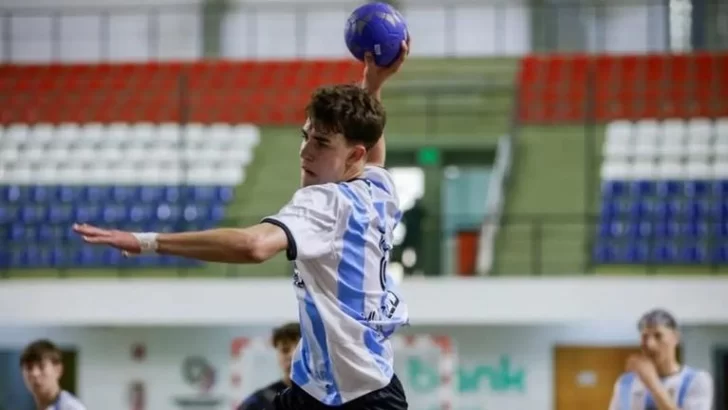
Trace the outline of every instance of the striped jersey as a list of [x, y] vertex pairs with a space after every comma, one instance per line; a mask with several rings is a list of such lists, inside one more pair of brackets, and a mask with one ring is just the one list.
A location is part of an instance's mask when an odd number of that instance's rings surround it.
[[[663, 384], [679, 409], [684, 410], [711, 410], [713, 403], [713, 385], [712, 378], [709, 373], [685, 366], [677, 373], [662, 379]], [[609, 410], [658, 410], [651, 394], [635, 373], [630, 372], [622, 375], [616, 382]]]
[[391, 175], [384, 168], [367, 166], [361, 177], [349, 181], [309, 186], [299, 189], [289, 203], [277, 214], [262, 221], [281, 226], [288, 238], [287, 258], [293, 262], [294, 272], [293, 284], [298, 302], [302, 337], [293, 356], [291, 380], [309, 394], [326, 405], [340, 405], [387, 386], [393, 377], [393, 353], [389, 337], [400, 327], [408, 323], [407, 307], [386, 270], [393, 239], [393, 231], [401, 217], [399, 202]]
[[48, 406], [46, 410], [86, 410], [86, 408], [75, 396], [70, 393], [62, 390], [55, 402], [49, 406]]

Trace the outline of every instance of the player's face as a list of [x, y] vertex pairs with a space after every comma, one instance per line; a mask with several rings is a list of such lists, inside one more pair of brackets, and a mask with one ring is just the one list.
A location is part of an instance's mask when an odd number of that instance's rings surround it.
[[277, 355], [278, 362], [284, 378], [288, 379], [290, 376], [292, 361], [292, 357], [299, 341], [288, 340], [284, 340], [278, 342], [275, 347]]
[[28, 363], [22, 366], [22, 371], [25, 384], [34, 396], [52, 394], [58, 389], [58, 385], [62, 372], [62, 365], [53, 363], [50, 359], [44, 359], [37, 362]]
[[302, 140], [300, 149], [301, 169], [301, 186], [306, 186], [341, 181], [345, 179], [353, 163], [357, 162], [367, 151], [361, 146], [353, 147], [349, 145], [343, 135], [339, 134], [324, 133], [317, 131], [309, 119], [302, 129]]
[[676, 349], [679, 342], [679, 335], [677, 331], [665, 326], [659, 325], [655, 326], [647, 326], [642, 329], [641, 334], [641, 348], [652, 360], [657, 362], [670, 359], [675, 355]]

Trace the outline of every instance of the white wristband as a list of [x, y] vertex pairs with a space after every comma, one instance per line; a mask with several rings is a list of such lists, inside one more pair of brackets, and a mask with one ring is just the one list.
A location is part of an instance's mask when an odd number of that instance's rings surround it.
[[139, 242], [142, 254], [153, 253], [157, 251], [158, 246], [157, 239], [159, 234], [154, 232], [148, 232], [144, 233], [131, 233]]

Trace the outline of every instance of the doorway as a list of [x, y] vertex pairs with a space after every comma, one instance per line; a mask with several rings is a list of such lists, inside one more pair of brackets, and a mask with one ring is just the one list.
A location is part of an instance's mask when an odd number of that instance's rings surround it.
[[562, 410], [605, 409], [609, 406], [615, 382], [624, 371], [626, 361], [630, 355], [640, 351], [638, 347], [605, 347], [583, 346], [555, 346], [554, 351], [554, 410]]
[[714, 368], [713, 370], [715, 387], [714, 385], [715, 399], [714, 408], [717, 410], [728, 410], [728, 383], [728, 378], [725, 377], [728, 375], [728, 347], [714, 348], [713, 357]]
[[[0, 410], [35, 410], [35, 404], [30, 394], [24, 384], [22, 375], [19, 363], [22, 352], [21, 350], [2, 350], [0, 353]], [[62, 361], [64, 369], [60, 382], [61, 388], [75, 395], [77, 386], [77, 351], [64, 348]]]

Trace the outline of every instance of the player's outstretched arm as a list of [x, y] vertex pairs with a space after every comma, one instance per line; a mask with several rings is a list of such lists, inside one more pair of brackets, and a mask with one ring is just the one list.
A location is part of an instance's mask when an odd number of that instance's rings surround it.
[[[410, 37], [408, 36], [407, 40], [401, 44], [402, 50], [399, 57], [393, 64], [388, 67], [381, 67], [377, 66], [372, 55], [368, 52], [365, 56], [365, 67], [361, 86], [381, 101], [381, 92], [385, 82], [400, 70], [409, 53], [410, 47]], [[384, 166], [386, 157], [386, 144], [383, 135], [376, 145], [369, 150], [367, 163], [378, 166]]]
[[280, 227], [267, 222], [242, 229], [226, 228], [180, 233], [136, 233], [104, 229], [84, 224], [74, 225], [73, 230], [81, 236], [86, 243], [113, 246], [128, 255], [146, 253], [155, 253], [179, 256], [210, 262], [233, 263], [260, 263], [271, 258], [287, 248], [288, 242], [286, 234]]

